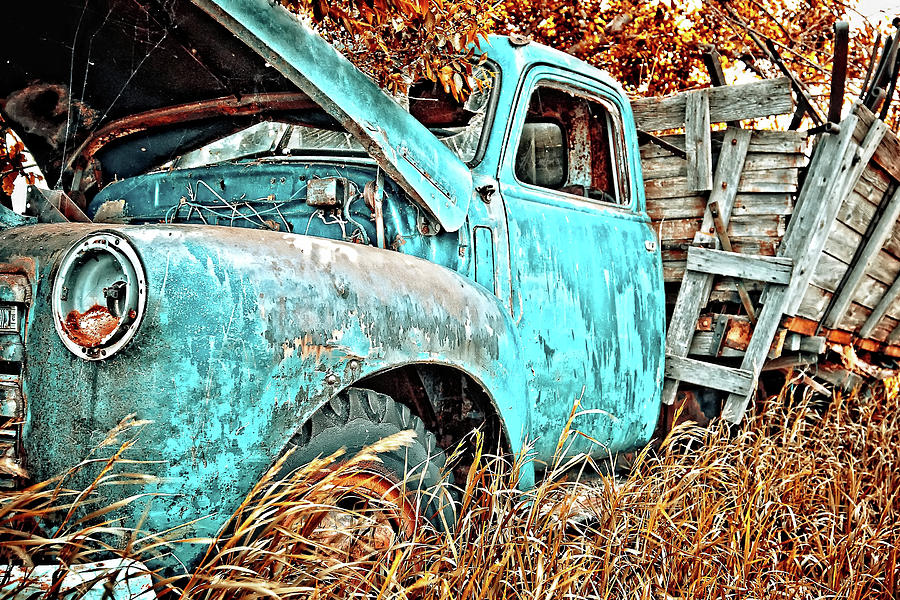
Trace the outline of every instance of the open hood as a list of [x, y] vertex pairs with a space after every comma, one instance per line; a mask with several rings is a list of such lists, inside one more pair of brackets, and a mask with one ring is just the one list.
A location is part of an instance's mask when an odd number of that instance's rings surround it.
[[469, 168], [428, 130], [291, 13], [264, 0], [58, 0], [31, 0], [11, 3], [5, 13], [11, 26], [0, 51], [0, 106], [5, 117], [23, 137], [51, 184], [56, 184], [73, 153], [90, 134], [117, 119], [158, 108], [231, 96], [239, 103], [247, 96], [301, 91], [356, 137], [380, 165], [448, 231], [462, 226], [474, 186]]

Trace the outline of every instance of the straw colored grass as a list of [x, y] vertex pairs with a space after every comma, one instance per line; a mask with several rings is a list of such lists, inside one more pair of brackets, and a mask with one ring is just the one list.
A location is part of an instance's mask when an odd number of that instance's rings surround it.
[[[578, 474], [593, 469], [590, 460], [557, 461], [537, 488], [519, 491], [516, 464], [479, 453], [461, 486], [457, 528], [449, 535], [424, 526], [410, 539], [397, 541], [388, 551], [371, 551], [371, 530], [362, 516], [353, 521], [363, 530], [330, 537], [321, 535], [323, 516], [334, 512], [333, 470], [322, 477], [323, 461], [278, 482], [271, 474], [252, 491], [193, 572], [180, 579], [165, 582], [173, 596], [189, 598], [421, 598], [425, 599], [616, 598], [897, 598], [900, 569], [900, 407], [896, 381], [888, 381], [873, 390], [847, 397], [836, 396], [828, 408], [813, 405], [788, 386], [735, 431], [721, 423], [705, 429], [687, 423], [636, 456], [627, 478], [600, 476], [579, 481]], [[372, 454], [405, 441], [390, 438], [369, 449]]]

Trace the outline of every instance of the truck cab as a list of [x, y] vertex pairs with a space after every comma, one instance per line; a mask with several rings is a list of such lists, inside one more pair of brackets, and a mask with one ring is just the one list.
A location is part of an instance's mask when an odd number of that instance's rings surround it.
[[[125, 78], [126, 108], [104, 86], [87, 87], [83, 109], [97, 119], [78, 139], [54, 145], [32, 118], [43, 93], [67, 102], [75, 92], [24, 57], [17, 64], [28, 76], [6, 77], [4, 116], [38, 149], [35, 156], [62, 172], [62, 190], [29, 190], [29, 216], [3, 210], [0, 238], [0, 307], [6, 316], [2, 350], [7, 486], [53, 477], [89, 454], [125, 418], [147, 421], [140, 434], [141, 456], [161, 481], [121, 493], [158, 493], [146, 514], [146, 528], [159, 531], [190, 521], [194, 536], [212, 535], [255, 483], [336, 400], [361, 389], [392, 399], [447, 451], [476, 426], [491, 430], [504, 451], [532, 453], [525, 482], [557, 455], [560, 436], [572, 418], [567, 450], [607, 458], [648, 442], [659, 415], [665, 336], [665, 307], [660, 250], [646, 210], [635, 124], [626, 95], [607, 75], [561, 52], [499, 35], [481, 43], [477, 90], [462, 103], [433, 82], [416, 83], [405, 101], [390, 97], [290, 14], [264, 1], [199, 0], [179, 3], [173, 18], [199, 37], [214, 31], [257, 87], [223, 94], [197, 76], [195, 89], [207, 94], [184, 103], [185, 89], [167, 89], [164, 80]], [[100, 10], [83, 21], [98, 45], [117, 41]], [[167, 49], [202, 63], [197, 38]], [[167, 73], [167, 61], [149, 52], [146, 75]], [[182, 560], [191, 563], [194, 550], [179, 549]]]

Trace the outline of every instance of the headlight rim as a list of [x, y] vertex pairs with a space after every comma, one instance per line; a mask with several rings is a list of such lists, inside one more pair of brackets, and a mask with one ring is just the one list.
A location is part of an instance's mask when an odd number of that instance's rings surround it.
[[[119, 231], [101, 230], [86, 235], [70, 247], [58, 262], [51, 289], [51, 310], [56, 331], [64, 346], [77, 357], [90, 361], [106, 360], [116, 354], [134, 338], [142, 323], [147, 307], [147, 282], [146, 271], [140, 256], [130, 239]], [[96, 344], [89, 346], [81, 344], [71, 336], [65, 324], [68, 314], [63, 314], [65, 310], [63, 294], [68, 280], [80, 259], [91, 252], [107, 252], [118, 262], [121, 272], [127, 276], [133, 271], [136, 286], [127, 280], [126, 305], [132, 305], [128, 300], [130, 295], [135, 294], [133, 309], [126, 308], [131, 314], [123, 314], [113, 330]], [[94, 307], [82, 307], [84, 315]]]

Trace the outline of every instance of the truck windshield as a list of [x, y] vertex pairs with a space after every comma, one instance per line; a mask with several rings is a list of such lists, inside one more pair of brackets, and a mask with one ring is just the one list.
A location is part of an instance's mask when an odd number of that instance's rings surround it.
[[[341, 130], [325, 129], [311, 125], [283, 122], [274, 117], [211, 142], [165, 163], [161, 168], [191, 168], [247, 158], [262, 159], [275, 159], [303, 155], [367, 156], [365, 149], [351, 134]], [[424, 125], [463, 161], [470, 164], [474, 161], [484, 129], [486, 109], [491, 89], [487, 87], [473, 93], [463, 102], [458, 101], [433, 82], [419, 82], [411, 86], [408, 101], [408, 111]]]

